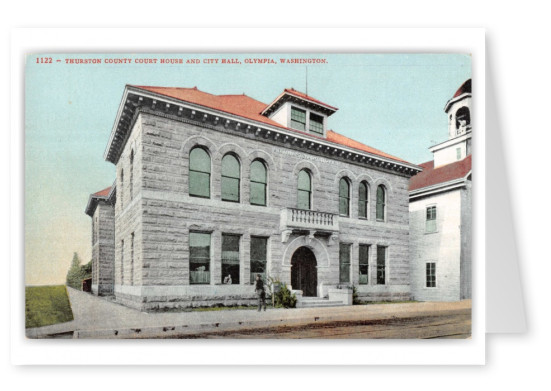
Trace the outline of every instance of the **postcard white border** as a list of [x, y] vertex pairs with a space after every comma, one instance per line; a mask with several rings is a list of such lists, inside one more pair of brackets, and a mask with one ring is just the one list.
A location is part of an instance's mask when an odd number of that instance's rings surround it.
[[[11, 32], [11, 59], [10, 97], [12, 102], [10, 124], [11, 128], [10, 229], [12, 237], [10, 244], [10, 310], [10, 354], [12, 363], [18, 365], [48, 364], [155, 365], [255, 365], [387, 365], [391, 364], [416, 365], [485, 364], [485, 111], [485, 31], [479, 28], [459, 29], [365, 29], [361, 28], [251, 29], [232, 28], [228, 29], [16, 29]], [[322, 52], [349, 53], [353, 52], [386, 53], [472, 53], [474, 99], [473, 122], [477, 128], [474, 137], [473, 218], [473, 319], [472, 340], [397, 340], [306, 341], [302, 340], [245, 341], [221, 340], [177, 341], [108, 341], [102, 340], [84, 341], [28, 340], [24, 335], [23, 211], [24, 203], [24, 53], [35, 52], [179, 52]]]

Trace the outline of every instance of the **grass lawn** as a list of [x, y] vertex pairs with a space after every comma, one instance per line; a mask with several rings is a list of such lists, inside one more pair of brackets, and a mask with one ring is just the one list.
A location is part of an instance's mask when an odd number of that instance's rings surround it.
[[65, 285], [58, 285], [56, 286], [47, 286], [25, 287], [25, 327], [28, 328], [38, 327], [66, 322], [73, 320], [73, 316]]

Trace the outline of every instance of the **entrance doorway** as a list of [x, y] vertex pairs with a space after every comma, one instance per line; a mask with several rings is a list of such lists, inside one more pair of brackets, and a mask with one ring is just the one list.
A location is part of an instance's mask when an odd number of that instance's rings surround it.
[[291, 284], [293, 289], [299, 290], [303, 290], [303, 296], [317, 296], [317, 264], [315, 256], [311, 250], [306, 247], [301, 247], [296, 250], [291, 259]]

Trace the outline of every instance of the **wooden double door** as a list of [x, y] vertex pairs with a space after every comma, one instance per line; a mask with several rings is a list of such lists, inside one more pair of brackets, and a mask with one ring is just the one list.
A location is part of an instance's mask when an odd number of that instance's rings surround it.
[[301, 247], [295, 251], [292, 257], [291, 264], [291, 284], [293, 289], [303, 291], [303, 296], [317, 296], [317, 264], [315, 256], [309, 248], [305, 247]]

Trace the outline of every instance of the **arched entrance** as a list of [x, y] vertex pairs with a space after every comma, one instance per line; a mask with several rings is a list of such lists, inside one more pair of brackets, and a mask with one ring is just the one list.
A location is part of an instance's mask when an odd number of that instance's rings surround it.
[[291, 260], [291, 284], [293, 289], [299, 290], [303, 290], [303, 296], [317, 296], [317, 264], [315, 255], [308, 247], [299, 247], [294, 253]]

